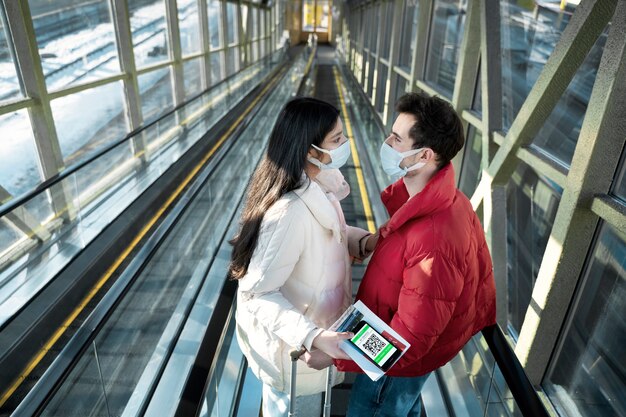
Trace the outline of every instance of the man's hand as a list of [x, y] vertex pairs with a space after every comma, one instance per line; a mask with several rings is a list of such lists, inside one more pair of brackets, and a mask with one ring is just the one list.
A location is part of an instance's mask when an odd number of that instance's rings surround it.
[[339, 333], [331, 331], [325, 330], [314, 338], [311, 346], [320, 350], [335, 359], [350, 359], [346, 354], [339, 346], [343, 341], [349, 339], [355, 335], [350, 332], [343, 332]]
[[306, 363], [308, 367], [318, 370], [325, 369], [333, 363], [333, 358], [328, 355], [319, 349], [316, 349], [311, 352], [306, 352], [299, 358]]

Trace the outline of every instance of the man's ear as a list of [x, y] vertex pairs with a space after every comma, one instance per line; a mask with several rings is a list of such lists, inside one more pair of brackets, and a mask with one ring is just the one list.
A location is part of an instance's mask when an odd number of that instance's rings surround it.
[[423, 152], [421, 153], [420, 160], [426, 162], [430, 161], [431, 160], [436, 159], [436, 155], [433, 150], [429, 148], [425, 148]]

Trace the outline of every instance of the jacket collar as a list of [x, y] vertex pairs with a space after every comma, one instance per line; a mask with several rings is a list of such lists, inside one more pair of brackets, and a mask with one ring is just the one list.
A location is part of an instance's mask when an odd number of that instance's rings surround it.
[[386, 237], [389, 234], [398, 229], [410, 220], [426, 216], [448, 208], [454, 200], [456, 193], [455, 178], [453, 164], [449, 163], [436, 173], [427, 184], [422, 191], [410, 199], [408, 192], [402, 178], [385, 189], [381, 194], [381, 198], [387, 209], [391, 217], [387, 224], [380, 231], [382, 237]]
[[327, 229], [331, 230], [335, 238], [341, 242], [341, 229], [340, 222], [334, 207], [320, 186], [314, 181], [312, 181], [303, 173], [303, 185], [293, 191], [305, 204], [320, 225]]

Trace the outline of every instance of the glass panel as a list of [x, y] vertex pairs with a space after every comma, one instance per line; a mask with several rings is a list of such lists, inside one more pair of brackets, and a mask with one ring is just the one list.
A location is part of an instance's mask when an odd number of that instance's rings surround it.
[[385, 100], [385, 96], [387, 84], [387, 79], [388, 71], [387, 66], [381, 63], [379, 66], [379, 76], [377, 80], [376, 93], [376, 111], [380, 113], [384, 112]]
[[138, 80], [141, 97], [143, 118], [144, 122], [148, 122], [154, 119], [159, 115], [173, 108], [173, 100], [172, 83], [169, 68], [162, 68], [139, 76]]
[[[611, 193], [612, 194], [620, 198], [626, 203], [626, 148], [622, 153], [621, 166], [620, 172], [616, 177], [614, 184], [613, 189]], [[626, 143], [626, 139], [624, 142]]]
[[252, 49], [252, 62], [256, 62], [258, 60], [259, 56], [259, 41], [256, 41], [251, 44]]
[[58, 90], [68, 86], [109, 76], [120, 72], [116, 43], [108, 0], [101, 0], [86, 2], [82, 0], [69, 0], [60, 5], [56, 2], [50, 2], [38, 0], [29, 0], [37, 42], [47, 86], [49, 90]]
[[[38, 160], [33, 133], [26, 110], [20, 110], [0, 116], [0, 186], [13, 196], [17, 196], [30, 190], [40, 183], [42, 179], [39, 171]], [[0, 190], [0, 202], [5, 202], [7, 199]]]
[[224, 50], [219, 52], [215, 52], [211, 53], [211, 69], [212, 85], [219, 83], [223, 79], [222, 64], [224, 61], [223, 57], [224, 55]]
[[546, 177], [540, 176], [529, 166], [520, 161], [507, 186], [507, 240], [508, 312], [508, 319], [512, 332], [512, 336], [516, 339], [518, 335], [531, 299], [532, 291], [551, 231], [562, 192], [561, 188]]
[[188, 55], [200, 51], [201, 47], [198, 8], [198, 4], [197, 0], [177, 0], [179, 25], [181, 42], [181, 47], [183, 55]]
[[314, 4], [315, 4], [314, 0], [304, 0], [302, 3], [302, 30], [308, 32], [312, 32], [314, 29], [314, 23], [315, 15], [314, 17], [315, 8]]
[[466, 141], [460, 178], [459, 189], [469, 198], [471, 198], [479, 182], [482, 175], [481, 165], [482, 155], [482, 133], [472, 125], [470, 125], [468, 132]]
[[236, 5], [231, 3], [226, 3], [227, 11], [227, 36], [228, 46], [236, 42], [236, 30], [238, 26], [236, 11]]
[[136, 65], [138, 68], [169, 60], [169, 47], [167, 37], [167, 27], [164, 0], [129, 0], [130, 20], [133, 42]]
[[209, 28], [211, 43], [211, 49], [216, 49], [221, 47], [222, 42], [220, 41], [221, 37], [221, 17], [220, 1], [208, 1], [207, 4], [207, 9], [209, 24]]
[[183, 64], [184, 74], [185, 96], [186, 99], [192, 96], [199, 94], [202, 90], [202, 76], [204, 69], [201, 61], [205, 58], [200, 57], [186, 62]]
[[593, 256], [585, 271], [582, 285], [579, 289], [572, 318], [566, 331], [561, 348], [547, 377], [543, 384], [551, 400], [561, 415], [602, 416], [626, 416], [626, 398], [624, 394], [626, 387], [626, 315], [626, 236], [607, 224], [603, 224], [593, 251]]
[[[113, 141], [120, 139], [128, 133], [125, 112], [125, 107], [122, 82], [120, 81], [66, 96], [52, 101], [51, 106], [55, 122], [58, 137], [64, 161], [67, 166], [82, 160]], [[87, 107], [90, 111], [84, 111]]]
[[226, 66], [227, 76], [229, 76], [235, 72], [235, 61], [237, 58], [237, 49], [239, 48], [234, 47], [236, 48], [229, 48], [227, 52]]
[[252, 21], [252, 34], [251, 39], [254, 40], [258, 39], [259, 35], [258, 29], [259, 31], [258, 15], [259, 11], [257, 7], [252, 7], [251, 9]]
[[406, 1], [402, 24], [401, 35], [400, 51], [411, 51], [408, 53], [400, 53], [398, 59], [398, 66], [399, 66], [409, 73], [414, 53], [414, 40], [416, 36], [419, 13], [419, 2]]
[[[394, 6], [393, 2], [385, 2], [381, 4], [381, 10], [382, 16], [385, 22], [388, 29], [378, 36], [382, 36], [381, 43], [381, 47], [379, 53], [381, 58], [388, 59], [390, 54], [390, 46], [392, 34], [393, 22], [393, 12]], [[382, 24], [382, 21], [379, 23]]]
[[571, 162], [585, 114], [607, 36], [606, 30], [598, 39], [577, 72], [564, 93], [532, 143], [569, 166]]
[[328, 0], [317, 0], [316, 17], [316, 32], [324, 33], [328, 32], [330, 15], [329, 2]]
[[[382, 25], [383, 20], [385, 17], [385, 10], [382, 3], [378, 3], [374, 5], [369, 9], [370, 28], [376, 25]], [[369, 30], [369, 46], [371, 54], [378, 54], [378, 39], [380, 36], [382, 42], [386, 34], [384, 33], [380, 33], [377, 31]]]
[[452, 96], [465, 21], [467, 0], [435, 0], [427, 57], [426, 70], [426, 81], [438, 88], [446, 96], [451, 98]]
[[480, 116], [482, 116], [482, 102], [481, 71], [480, 64], [478, 70], [478, 75], [475, 87], [474, 93], [474, 97], [471, 109]]
[[17, 75], [16, 69], [9, 44], [8, 30], [5, 30], [5, 22], [3, 10], [0, 10], [0, 102], [17, 98], [23, 97]]
[[441, 383], [445, 385], [446, 399], [451, 409], [451, 414], [457, 416], [519, 417], [523, 416], [510, 391], [482, 333], [477, 333], [452, 360], [440, 369]]
[[394, 120], [397, 116], [397, 114], [395, 111], [395, 104], [400, 97], [406, 93], [406, 89], [407, 87], [408, 81], [399, 75], [394, 73], [394, 75], [392, 75], [396, 77], [396, 87], [394, 95], [390, 100], [391, 109], [389, 109], [393, 111], [393, 117], [390, 119]]
[[503, 128], [508, 130], [549, 57], [571, 17], [574, 6], [569, 2], [561, 2], [567, 4], [565, 11], [539, 1], [532, 1], [500, 0], [501, 26], [502, 80]]

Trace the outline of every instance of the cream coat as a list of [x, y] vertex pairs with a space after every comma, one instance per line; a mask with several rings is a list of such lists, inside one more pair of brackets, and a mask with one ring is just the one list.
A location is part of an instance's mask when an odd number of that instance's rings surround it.
[[[347, 246], [356, 248], [358, 240], [369, 232], [364, 230], [346, 226], [342, 216], [338, 215], [331, 201], [334, 197], [333, 193], [326, 194], [318, 183], [305, 181], [305, 185], [298, 189], [285, 195], [270, 208], [264, 216], [257, 245], [246, 275], [239, 281], [236, 316], [238, 341], [252, 371], [264, 383], [284, 392], [288, 392], [291, 366], [289, 351], [302, 346], [307, 335], [317, 327], [328, 328], [351, 303], [350, 257]], [[307, 367], [303, 361], [298, 361], [297, 395], [307, 395], [324, 391], [327, 371], [317, 371]], [[344, 379], [341, 373], [335, 383]]]

